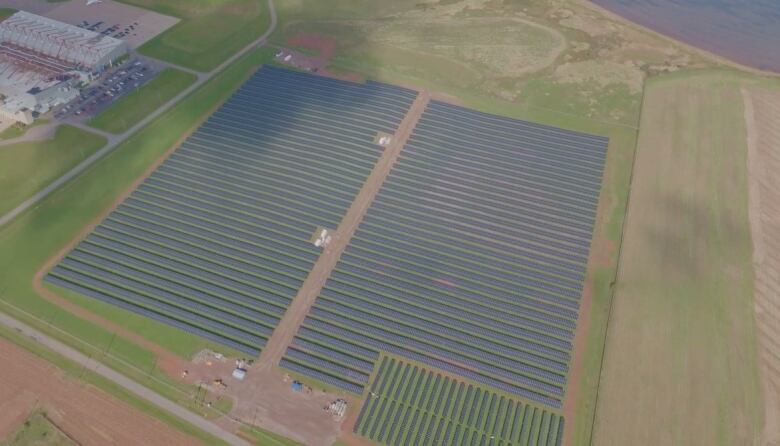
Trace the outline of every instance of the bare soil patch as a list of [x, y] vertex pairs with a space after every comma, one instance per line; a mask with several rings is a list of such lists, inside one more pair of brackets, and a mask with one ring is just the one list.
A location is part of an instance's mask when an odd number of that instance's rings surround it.
[[336, 40], [330, 37], [313, 33], [304, 33], [302, 32], [297, 34], [288, 40], [288, 45], [295, 47], [299, 47], [317, 51], [317, 56], [326, 59], [326, 60], [331, 58], [335, 52], [337, 45]]
[[[331, 446], [339, 436], [342, 419], [335, 418], [324, 410], [327, 405], [341, 397], [312, 386], [311, 392], [292, 390], [290, 379], [285, 380], [285, 372], [276, 367], [270, 368], [255, 367], [257, 370], [250, 369], [244, 381], [239, 381], [231, 377], [226, 380], [227, 387], [224, 394], [234, 398], [235, 404], [231, 412], [231, 416], [250, 424], [297, 441], [308, 446]], [[349, 401], [350, 410], [357, 405], [358, 401]]]
[[[9, 431], [6, 416], [10, 413], [9, 419], [23, 421], [35, 406], [44, 407], [51, 421], [68, 436], [84, 446], [90, 445], [103, 446], [108, 444], [119, 445], [191, 445], [200, 444], [197, 440], [186, 435], [94, 387], [64, 376], [61, 371], [51, 364], [4, 339], [0, 339], [0, 355], [3, 359], [3, 366], [0, 370], [0, 409], [0, 438]], [[10, 428], [15, 430], [18, 424]]]
[[745, 117], [748, 145], [749, 216], [753, 243], [753, 261], [755, 272], [755, 306], [759, 360], [764, 411], [764, 422], [761, 444], [775, 446], [780, 445], [780, 277], [780, 256], [778, 250], [780, 242], [780, 179], [777, 175], [780, 165], [780, 93], [758, 88], [743, 88], [742, 93], [745, 104]]
[[[580, 389], [580, 382], [583, 372], [583, 356], [586, 352], [587, 340], [590, 324], [590, 313], [592, 304], [593, 288], [592, 280], [588, 280], [584, 285], [582, 297], [580, 303], [580, 309], [576, 333], [574, 343], [574, 347], [565, 398], [563, 412], [565, 422], [573, 423], [576, 417], [577, 402], [579, 397]], [[568, 429], [564, 429], [564, 435], [563, 446], [573, 446], [573, 440], [575, 431], [571, 425]]]
[[286, 50], [285, 55], [289, 54], [292, 60], [282, 62], [296, 67], [305, 69], [316, 72], [323, 76], [355, 82], [360, 82], [363, 78], [360, 74], [343, 71], [335, 71], [328, 68], [329, 62], [335, 53], [338, 45], [336, 39], [321, 34], [313, 33], [299, 32], [287, 40], [287, 45], [292, 49]]
[[[615, 244], [597, 230], [594, 234], [590, 254], [588, 268], [580, 303], [580, 307], [574, 341], [571, 364], [568, 378], [563, 411], [564, 420], [569, 425], [564, 430], [564, 438], [562, 444], [566, 446], [574, 446], [576, 430], [574, 424], [576, 419], [579, 400], [586, 384], [581, 382], [585, 370], [584, 357], [587, 352], [587, 342], [590, 331], [592, 303], [594, 291], [594, 275], [597, 270], [610, 266], [616, 250]], [[596, 228], [604, 228], [605, 218], [613, 212], [611, 208], [614, 204], [607, 193], [600, 198]], [[605, 173], [604, 184], [609, 184], [608, 173]]]

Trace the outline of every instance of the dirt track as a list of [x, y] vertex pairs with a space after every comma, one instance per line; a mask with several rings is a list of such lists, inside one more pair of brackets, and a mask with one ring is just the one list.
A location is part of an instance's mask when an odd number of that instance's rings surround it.
[[430, 95], [424, 92], [418, 95], [407, 114], [395, 133], [392, 143], [385, 150], [342, 220], [329, 246], [318, 259], [290, 306], [263, 350], [259, 360], [259, 367], [268, 367], [277, 365], [319, 293], [374, 199], [397, 159], [401, 150], [406, 143], [430, 99]]
[[780, 169], [780, 93], [756, 88], [741, 90], [745, 104], [745, 116], [748, 146], [749, 215], [753, 242], [753, 261], [755, 272], [755, 307], [765, 425], [762, 434], [762, 445], [780, 446], [780, 204], [780, 178], [777, 174]]
[[188, 445], [201, 444], [195, 439], [190, 437], [120, 401], [98, 389], [64, 376], [61, 371], [51, 364], [4, 339], [0, 339], [0, 355], [3, 359], [3, 366], [0, 370], [0, 438], [14, 431], [34, 408], [41, 407], [58, 427], [81, 445], [166, 445]]
[[[594, 283], [597, 270], [609, 267], [612, 259], [616, 254], [616, 245], [598, 229], [605, 227], [608, 216], [615, 201], [612, 196], [605, 194], [600, 200], [597, 212], [597, 222], [592, 241], [587, 273], [583, 288], [574, 341], [572, 357], [563, 406], [563, 415], [567, 426], [564, 430], [563, 446], [575, 446], [577, 410], [579, 411], [583, 390], [585, 394], [598, 383], [590, 382], [581, 382], [583, 376], [585, 364], [585, 356], [588, 352], [588, 336], [590, 336], [594, 287]], [[610, 173], [608, 169], [604, 174], [603, 184], [610, 184]], [[597, 376], [590, 379], [598, 379]]]

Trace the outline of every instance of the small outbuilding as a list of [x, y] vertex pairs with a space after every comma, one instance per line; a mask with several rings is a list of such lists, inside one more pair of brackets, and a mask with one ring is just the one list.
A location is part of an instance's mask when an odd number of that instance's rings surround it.
[[233, 377], [239, 380], [243, 380], [245, 378], [246, 374], [246, 370], [242, 368], [235, 368], [232, 374]]

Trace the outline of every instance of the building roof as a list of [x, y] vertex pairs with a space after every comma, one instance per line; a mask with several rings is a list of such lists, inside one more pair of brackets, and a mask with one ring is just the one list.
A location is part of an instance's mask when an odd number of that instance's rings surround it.
[[24, 11], [19, 11], [0, 23], [0, 42], [9, 42], [64, 60], [92, 67], [118, 48], [124, 45], [123, 41], [118, 39], [75, 26]]

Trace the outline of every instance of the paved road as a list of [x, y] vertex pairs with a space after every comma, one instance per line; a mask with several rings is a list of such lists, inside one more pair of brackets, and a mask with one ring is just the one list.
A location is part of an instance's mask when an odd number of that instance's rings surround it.
[[233, 445], [244, 446], [250, 446], [250, 444], [236, 435], [225, 430], [213, 423], [163, 397], [142, 385], [107, 367], [63, 343], [52, 338], [23, 323], [16, 320], [4, 313], [0, 313], [0, 323], [33, 339], [42, 345], [110, 380], [138, 396], [167, 411], [210, 434]]
[[272, 0], [267, 0], [271, 21], [268, 30], [257, 39], [246, 46], [210, 72], [199, 74], [197, 81], [123, 133], [115, 135], [97, 131], [83, 124], [75, 124], [75, 126], [106, 136], [108, 140], [107, 144], [102, 148], [60, 177], [7, 213], [0, 218], [0, 227], [5, 225], [24, 212], [38, 203], [55, 190], [84, 171], [95, 162], [113, 150], [130, 136], [151, 122], [198, 88], [222, 70], [255, 47], [264, 43], [267, 38], [275, 29], [277, 22], [276, 12]]

